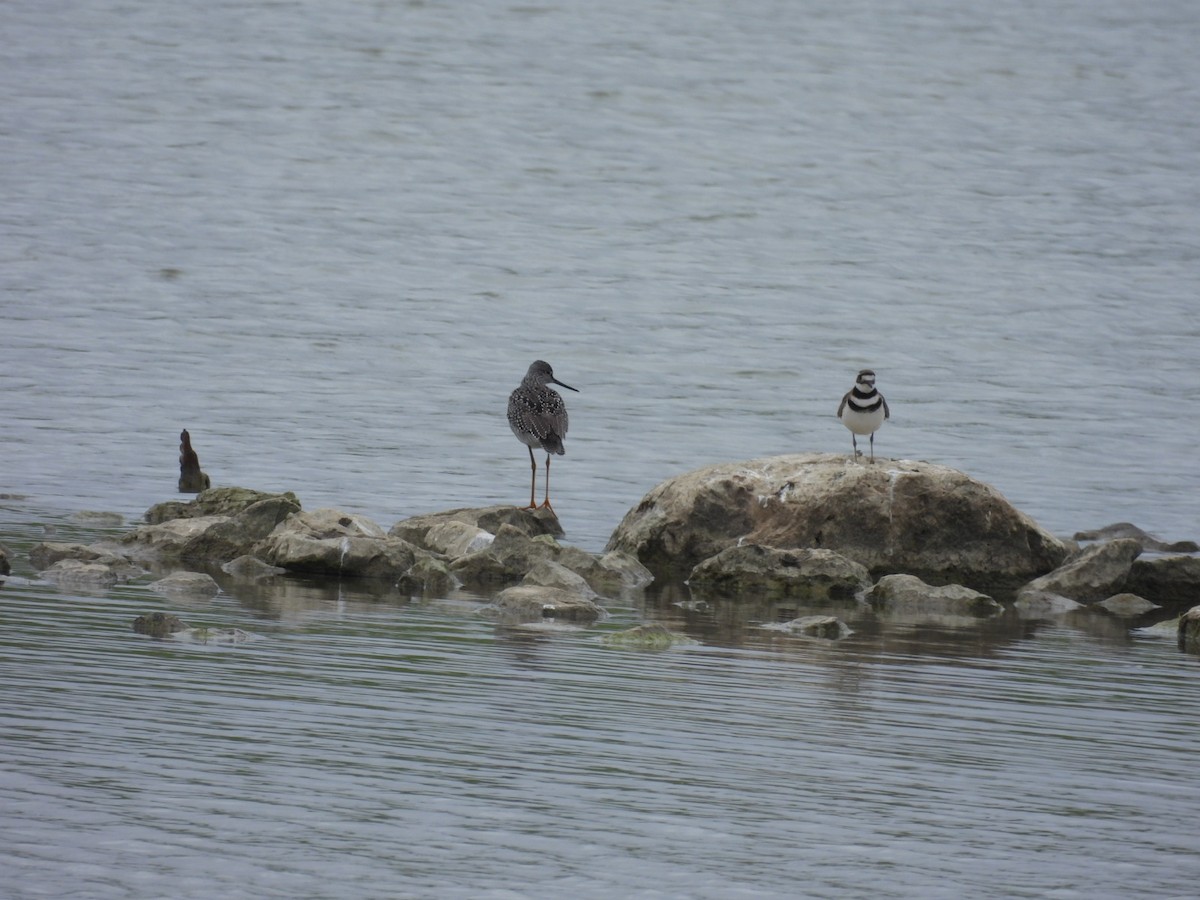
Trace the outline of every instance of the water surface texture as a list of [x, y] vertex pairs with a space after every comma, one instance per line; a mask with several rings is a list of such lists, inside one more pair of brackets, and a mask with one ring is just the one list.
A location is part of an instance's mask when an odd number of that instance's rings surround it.
[[[567, 456], [554, 462], [553, 499], [570, 541], [597, 552], [625, 512], [662, 479], [705, 464], [787, 452], [850, 450], [834, 410], [860, 367], [873, 366], [893, 414], [875, 441], [878, 455], [946, 463], [984, 480], [1059, 535], [1126, 519], [1167, 539], [1200, 538], [1197, 407], [1200, 402], [1200, 8], [1186, 0], [1055, 2], [487, 2], [237, 2], [9, 0], [0, 11], [0, 496], [0, 538], [17, 552], [17, 575], [0, 590], [0, 895], [37, 896], [880, 896], [1189, 896], [1199, 873], [1187, 837], [1200, 833], [1187, 730], [1195, 721], [1195, 660], [1159, 634], [1007, 622], [1005, 632], [947, 635], [910, 624], [826, 645], [765, 633], [752, 615], [684, 616], [670, 598], [624, 598], [597, 630], [526, 634], [478, 618], [471, 598], [409, 602], [350, 585], [224, 595], [183, 615], [257, 636], [232, 648], [141, 641], [127, 629], [134, 614], [174, 606], [137, 585], [83, 596], [37, 583], [19, 555], [76, 510], [112, 510], [132, 521], [175, 490], [178, 432], [186, 427], [214, 484], [296, 491], [306, 508], [333, 506], [380, 522], [448, 508], [525, 501], [529, 459], [504, 422], [505, 398], [536, 357], [572, 386]], [[600, 632], [660, 617], [700, 641], [659, 655], [608, 650]]]

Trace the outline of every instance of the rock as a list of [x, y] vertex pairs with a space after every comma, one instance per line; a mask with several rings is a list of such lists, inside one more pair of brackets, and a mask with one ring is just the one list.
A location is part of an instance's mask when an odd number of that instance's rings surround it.
[[40, 573], [39, 577], [63, 587], [78, 588], [101, 588], [108, 587], [136, 576], [141, 570], [128, 565], [124, 560], [119, 560], [117, 565], [111, 564], [101, 561], [86, 561], [68, 558], [59, 560]]
[[1014, 607], [1022, 619], [1042, 619], [1058, 617], [1084, 608], [1082, 604], [1063, 596], [1047, 592], [1030, 590], [1022, 592], [1015, 601]]
[[522, 584], [504, 589], [496, 597], [491, 608], [503, 618], [524, 621], [532, 621], [543, 618], [551, 618], [573, 622], [592, 622], [605, 615], [605, 611], [589, 598], [570, 590], [533, 584]]
[[0, 575], [7, 575], [11, 573], [11, 566], [8, 549], [1, 545], [0, 546]]
[[545, 559], [555, 559], [563, 548], [549, 535], [531, 536], [510, 524], [500, 526], [493, 542], [484, 549], [452, 561], [450, 565], [450, 572], [466, 585], [473, 587], [490, 587], [519, 582], [538, 561]]
[[1003, 611], [1003, 607], [991, 597], [961, 585], [953, 584], [935, 587], [912, 575], [894, 574], [883, 577], [866, 593], [865, 598], [871, 605], [906, 614], [921, 613], [961, 615], [984, 617], [997, 614]]
[[1195, 606], [1181, 615], [1178, 624], [1178, 638], [1181, 647], [1194, 648], [1200, 648], [1200, 606]]
[[214, 596], [220, 592], [219, 586], [211, 576], [203, 573], [179, 571], [153, 582], [148, 585], [150, 589], [160, 593], [169, 594], [179, 594], [209, 596]]
[[695, 645], [697, 641], [670, 630], [662, 623], [646, 623], [626, 629], [605, 634], [601, 640], [604, 645], [616, 648], [642, 650], [661, 650], [680, 645]]
[[181, 559], [197, 561], [224, 562], [249, 553], [257, 543], [268, 536], [278, 524], [301, 511], [300, 505], [288, 496], [276, 496], [255, 502], [230, 518], [216, 523], [190, 538], [179, 549], [178, 554]]
[[1138, 541], [1143, 550], [1178, 553], [1200, 552], [1200, 545], [1193, 541], [1182, 541], [1167, 543], [1148, 533], [1131, 523], [1122, 522], [1112, 524], [1096, 530], [1077, 532], [1074, 536], [1075, 541], [1106, 541], [1118, 539], [1132, 539]]
[[159, 612], [137, 617], [133, 622], [132, 627], [134, 632], [158, 638], [164, 638], [173, 633], [186, 630], [188, 626], [175, 615]]
[[652, 574], [631, 555], [618, 551], [609, 552], [597, 557], [577, 547], [561, 545], [555, 561], [583, 577], [592, 590], [604, 595], [616, 595], [645, 586], [653, 580]]
[[807, 615], [776, 626], [776, 630], [784, 630], [802, 635], [830, 640], [837, 640], [845, 637], [852, 633], [848, 625], [840, 619], [834, 616], [822, 615]]
[[1191, 607], [1200, 597], [1200, 558], [1192, 556], [1171, 556], [1151, 559], [1139, 559], [1134, 562], [1125, 585], [1125, 589], [1164, 607], [1174, 610]]
[[427, 554], [418, 555], [412, 566], [397, 578], [397, 586], [400, 590], [410, 594], [422, 596], [444, 596], [456, 586], [456, 581], [443, 561]]
[[82, 510], [74, 513], [70, 517], [72, 522], [85, 526], [95, 528], [113, 528], [122, 526], [125, 518], [120, 514], [111, 512]]
[[692, 571], [687, 583], [695, 590], [707, 589], [729, 594], [752, 591], [769, 599], [792, 597], [806, 600], [849, 599], [871, 586], [870, 575], [865, 567], [830, 550], [780, 549], [753, 544], [743, 544], [724, 550], [699, 564]]
[[291, 572], [348, 577], [385, 578], [398, 580], [411, 570], [418, 559], [430, 554], [400, 539], [388, 537], [378, 525], [364, 518], [351, 516], [329, 508], [294, 514], [255, 547], [255, 555], [270, 564], [282, 567]]
[[222, 514], [200, 517], [181, 517], [138, 527], [119, 538], [119, 543], [123, 550], [136, 560], [150, 561], [183, 559], [184, 548], [214, 526], [228, 522], [231, 518]]
[[237, 487], [224, 487], [205, 490], [192, 501], [170, 501], [152, 506], [145, 514], [146, 523], [153, 525], [173, 519], [218, 516], [232, 517], [254, 504], [267, 499], [278, 497], [285, 498], [300, 507], [299, 501], [293, 492], [278, 494]]
[[939, 583], [958, 582], [982, 590], [1008, 591], [1059, 566], [1067, 551], [1062, 542], [1011, 506], [995, 489], [951, 468], [915, 461], [882, 460], [872, 466], [849, 460], [844, 454], [802, 454], [715, 465], [671, 479], [654, 488], [623, 520], [609, 540], [608, 549], [630, 552], [657, 575], [686, 577], [697, 564], [740, 542], [774, 547], [830, 549], [868, 568], [873, 577], [891, 573], [910, 573]]
[[182, 493], [197, 493], [211, 487], [210, 477], [202, 471], [198, 457], [191, 444], [189, 432], [185, 429], [181, 432], [180, 441], [180, 475], [178, 483], [178, 490]]
[[553, 588], [573, 593], [594, 601], [597, 595], [582, 576], [557, 562], [547, 559], [537, 561], [523, 579], [521, 584]]
[[1061, 566], [1049, 573], [1033, 580], [1021, 588], [1019, 595], [1027, 591], [1056, 594], [1086, 605], [1096, 602], [1121, 590], [1127, 580], [1134, 560], [1141, 552], [1141, 546], [1136, 540], [1124, 538], [1090, 546], [1067, 558]]
[[222, 571], [236, 578], [251, 580], [282, 574], [287, 571], [283, 568], [269, 565], [256, 557], [247, 554], [238, 557], [226, 563], [221, 566]]
[[1136, 618], [1161, 607], [1139, 596], [1129, 593], [1119, 593], [1095, 604], [1095, 606], [1112, 615], [1125, 618]]
[[65, 559], [74, 559], [87, 562], [95, 561], [105, 556], [103, 552], [88, 546], [75, 543], [53, 542], [43, 542], [36, 545], [29, 551], [30, 564], [39, 571], [47, 569], [60, 560]]
[[[411, 542], [415, 545], [454, 559], [482, 550], [491, 545], [496, 535], [464, 521], [447, 520], [433, 525], [421, 533], [419, 542]], [[403, 537], [394, 526], [389, 535]]]
[[[453, 557], [483, 549], [486, 543], [480, 532], [495, 536], [506, 524], [529, 537], [545, 534], [557, 537], [563, 534], [561, 526], [552, 511], [547, 509], [529, 510], [508, 506], [494, 506], [481, 508], [462, 508], [408, 518], [394, 525], [388, 533], [419, 547]], [[484, 541], [473, 548], [468, 547], [475, 540]]]

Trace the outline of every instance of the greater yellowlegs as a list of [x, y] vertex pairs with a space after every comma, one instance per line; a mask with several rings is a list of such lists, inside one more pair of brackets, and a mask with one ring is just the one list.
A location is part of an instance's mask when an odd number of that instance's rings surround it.
[[547, 452], [545, 496], [542, 506], [553, 511], [549, 498], [550, 455], [564, 455], [563, 440], [567, 434], [568, 416], [562, 397], [547, 385], [555, 384], [573, 391], [578, 390], [554, 378], [552, 367], [544, 361], [538, 360], [531, 364], [521, 383], [510, 395], [507, 413], [510, 428], [519, 440], [527, 446], [531, 463], [531, 500], [527, 510], [536, 508], [536, 482], [537, 464], [533, 454], [534, 447], [539, 447]]
[[870, 435], [871, 462], [874, 462], [873, 449], [873, 435], [891, 415], [885, 398], [875, 388], [875, 372], [869, 369], [859, 370], [853, 389], [844, 395], [838, 409], [838, 417], [852, 433], [852, 443], [855, 459], [860, 455], [856, 442], [856, 435]]

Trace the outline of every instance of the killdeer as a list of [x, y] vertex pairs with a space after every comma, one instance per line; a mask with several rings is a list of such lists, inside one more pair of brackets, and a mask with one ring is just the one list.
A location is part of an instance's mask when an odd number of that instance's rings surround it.
[[515, 436], [527, 446], [531, 462], [531, 501], [527, 509], [537, 508], [535, 495], [537, 466], [533, 453], [534, 447], [539, 447], [547, 452], [545, 496], [542, 506], [553, 511], [549, 499], [549, 474], [551, 454], [564, 455], [563, 441], [568, 430], [568, 415], [562, 397], [547, 384], [555, 384], [573, 391], [578, 390], [554, 378], [551, 366], [543, 360], [537, 360], [531, 364], [521, 383], [510, 395], [507, 412], [508, 423]]
[[855, 458], [859, 457], [856, 440], [856, 435], [870, 435], [871, 461], [874, 462], [873, 449], [873, 435], [891, 415], [886, 400], [875, 388], [875, 371], [868, 369], [863, 369], [858, 372], [854, 388], [843, 396], [838, 409], [838, 416], [841, 421], [852, 433], [852, 443]]

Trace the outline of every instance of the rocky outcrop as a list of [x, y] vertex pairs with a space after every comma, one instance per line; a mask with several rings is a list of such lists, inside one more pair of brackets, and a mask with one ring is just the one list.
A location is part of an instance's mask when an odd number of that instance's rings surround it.
[[999, 492], [957, 470], [917, 461], [881, 460], [871, 467], [837, 454], [808, 454], [784, 456], [716, 465], [673, 478], [657, 486], [627, 514], [610, 539], [608, 549], [633, 554], [655, 574], [683, 578], [698, 564], [741, 542], [772, 547], [832, 550], [866, 567], [874, 577], [905, 572], [936, 583], [956, 582], [984, 591], [1010, 591], [1058, 566], [1067, 553], [1063, 543], [1009, 504]]
[[1029, 592], [1054, 594], [1087, 605], [1098, 602], [1122, 590], [1127, 581], [1134, 561], [1142, 551], [1140, 543], [1133, 539], [1123, 538], [1109, 542], [1092, 545], [1069, 556], [1060, 567], [1047, 574], [1032, 580], [1022, 587], [1018, 595]]
[[712, 590], [728, 595], [752, 590], [770, 600], [786, 597], [809, 601], [851, 598], [870, 587], [870, 575], [865, 567], [831, 550], [790, 549], [784, 550], [749, 543], [728, 548], [702, 562], [692, 570], [688, 582], [696, 595]]
[[865, 595], [866, 601], [874, 607], [908, 615], [919, 614], [951, 615], [985, 617], [1003, 612], [1003, 607], [991, 597], [958, 584], [933, 586], [912, 575], [894, 574], [881, 578]]

